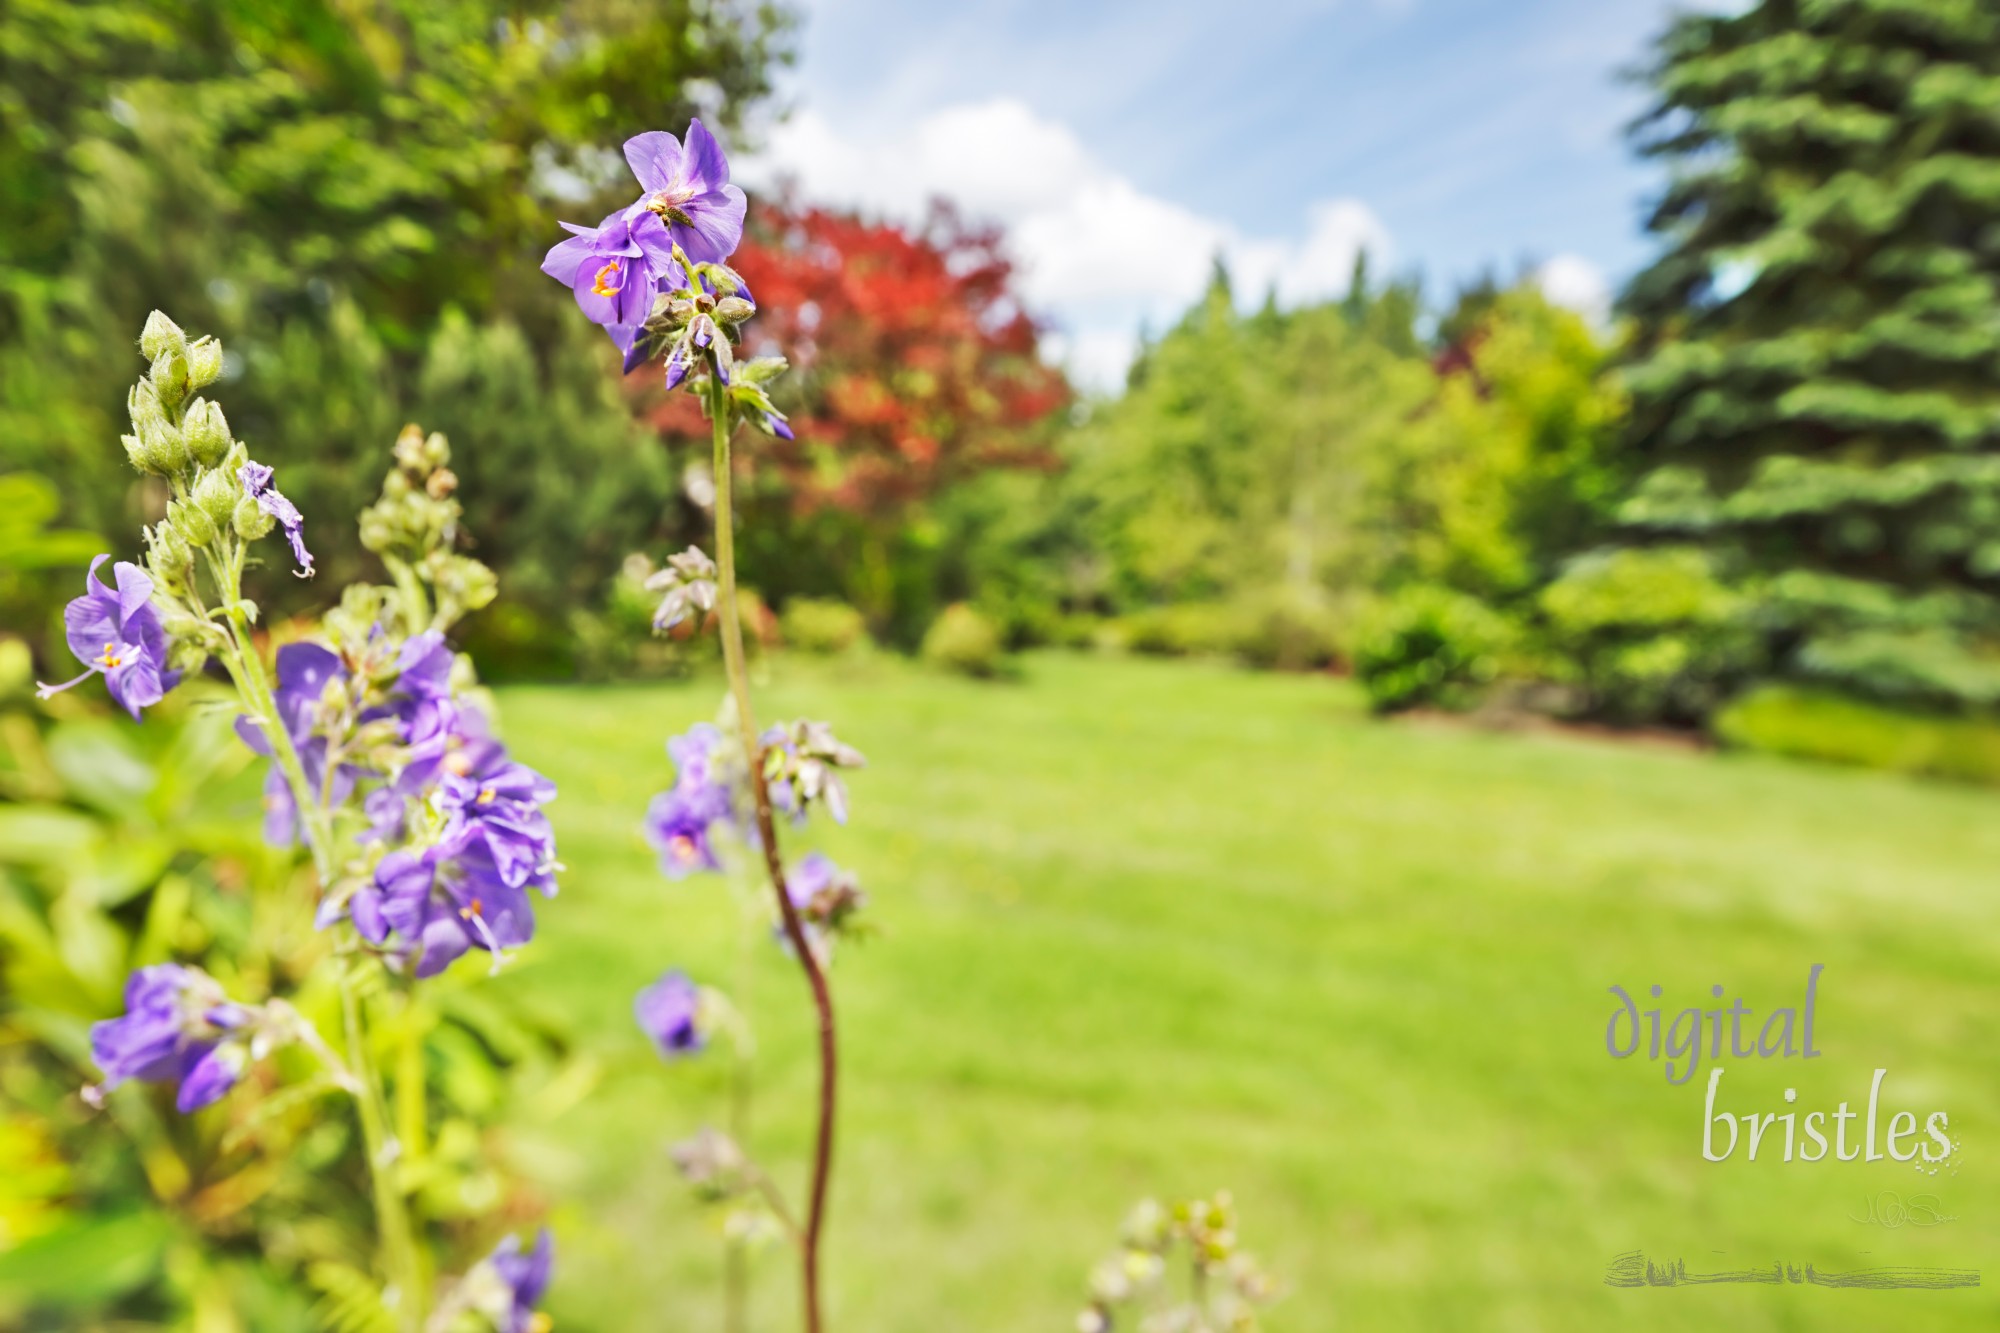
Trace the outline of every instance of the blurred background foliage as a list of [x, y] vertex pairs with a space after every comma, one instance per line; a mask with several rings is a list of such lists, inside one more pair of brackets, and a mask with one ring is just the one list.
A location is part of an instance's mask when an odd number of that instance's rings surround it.
[[[1442, 298], [1360, 264], [1344, 299], [1287, 309], [1216, 276], [1183, 318], [1148, 341], [1119, 393], [1080, 394], [1042, 360], [999, 235], [943, 209], [910, 227], [844, 215], [789, 196], [758, 201], [740, 265], [767, 309], [750, 333], [797, 361], [783, 391], [799, 440], [747, 446], [745, 551], [755, 648], [848, 658], [892, 648], [954, 673], [1009, 678], [1009, 653], [1032, 646], [1229, 657], [1263, 669], [1352, 671], [1378, 711], [1424, 707], [1705, 729], [1723, 743], [1963, 779], [2000, 779], [2000, 16], [1979, 0], [1765, 0], [1729, 17], [1676, 20], [1646, 67], [1657, 102], [1634, 135], [1669, 177], [1649, 221], [1661, 248], [1605, 326], [1550, 304], [1531, 279], [1483, 280]], [[588, 223], [623, 199], [622, 137], [701, 115], [737, 145], [753, 143], [792, 24], [782, 7], [724, 0], [14, 0], [0, 10], [0, 624], [0, 794], [0, 1324], [278, 1330], [335, 1323], [363, 1245], [359, 1163], [343, 1121], [298, 1102], [240, 1124], [227, 1104], [183, 1121], [134, 1087], [113, 1100], [114, 1137], [81, 1104], [88, 1022], [115, 1012], [125, 970], [167, 957], [197, 960], [254, 999], [305, 978], [316, 955], [294, 865], [256, 840], [255, 775], [198, 683], [138, 731], [71, 696], [39, 708], [28, 683], [72, 674], [56, 618], [94, 552], [133, 555], [138, 523], [162, 505], [117, 449], [136, 328], [154, 306], [229, 346], [224, 410], [305, 511], [324, 575], [309, 586], [260, 570], [256, 595], [282, 615], [372, 572], [350, 528], [408, 419], [452, 436], [466, 522], [504, 595], [465, 632], [486, 676], [599, 679], [700, 669], [706, 638], [649, 639], [648, 563], [704, 533], [706, 428], [647, 377], [616, 378], [614, 352], [535, 268], [560, 216]], [[549, 1021], [446, 984], [387, 1031], [381, 1058], [424, 1070], [437, 1116], [402, 1129], [446, 1263], [539, 1208], [506, 1165], [533, 1144], [479, 1142], [471, 1123], [553, 1121], [595, 1078]]]
[[[1219, 264], [1207, 294], [1144, 347], [1120, 393], [1081, 395], [1044, 362], [1000, 232], [939, 206], [918, 225], [855, 218], [786, 194], [759, 200], [739, 263], [767, 308], [750, 339], [796, 361], [783, 391], [799, 437], [745, 448], [746, 565], [773, 645], [794, 625], [809, 652], [849, 608], [869, 641], [963, 663], [1037, 644], [1231, 656], [1260, 667], [1354, 670], [1380, 708], [1484, 708], [1709, 729], [1720, 708], [1760, 681], [1834, 694], [1893, 726], [2000, 709], [2000, 416], [2000, 117], [2000, 20], [1982, 5], [1769, 0], [1732, 17], [1677, 19], [1644, 66], [1656, 99], [1632, 138], [1668, 175], [1648, 222], [1662, 244], [1607, 327], [1550, 304], [1531, 277], [1481, 279], [1438, 301], [1413, 274], [1383, 280], [1362, 257], [1345, 298], [1291, 309], [1235, 289]], [[542, 0], [529, 6], [24, 0], [0, 16], [0, 484], [9, 488], [0, 605], [39, 650], [91, 533], [124, 534], [157, 503], [112, 449], [132, 327], [155, 304], [231, 347], [230, 419], [312, 515], [325, 578], [312, 587], [264, 575], [261, 596], [292, 611], [366, 568], [340, 517], [359, 507], [397, 426], [414, 418], [461, 441], [461, 496], [508, 594], [466, 634], [491, 677], [600, 678], [689, 670], [699, 643], [634, 646], [644, 611], [627, 560], [658, 557], [703, 533], [706, 427], [648, 375], [616, 380], [608, 347], [533, 270], [556, 215], [590, 220], [619, 200], [623, 135], [703, 114], [740, 146], [773, 111], [771, 70], [789, 57], [790, 15], [772, 4]]]

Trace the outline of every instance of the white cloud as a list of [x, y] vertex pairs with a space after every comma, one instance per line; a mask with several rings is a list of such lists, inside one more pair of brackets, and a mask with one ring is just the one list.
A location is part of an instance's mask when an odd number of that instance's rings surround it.
[[1389, 252], [1387, 232], [1365, 204], [1348, 198], [1312, 204], [1305, 237], [1250, 236], [1220, 219], [1143, 191], [1093, 156], [1070, 129], [1009, 97], [943, 107], [894, 135], [869, 139], [841, 134], [824, 117], [808, 109], [774, 130], [764, 153], [740, 163], [739, 177], [752, 186], [793, 179], [807, 198], [897, 218], [915, 218], [936, 195], [950, 198], [970, 215], [1004, 225], [1030, 306], [1061, 326], [1048, 345], [1084, 383], [1105, 389], [1117, 384], [1129, 362], [1142, 323], [1157, 329], [1174, 320], [1202, 291], [1217, 253], [1227, 258], [1241, 300], [1255, 303], [1274, 283], [1282, 301], [1295, 303], [1344, 293], [1359, 249], [1367, 247], [1379, 273]]
[[1544, 296], [1553, 303], [1577, 311], [1601, 330], [1609, 325], [1611, 306], [1611, 285], [1602, 269], [1590, 260], [1574, 254], [1558, 254], [1540, 265], [1533, 275]]

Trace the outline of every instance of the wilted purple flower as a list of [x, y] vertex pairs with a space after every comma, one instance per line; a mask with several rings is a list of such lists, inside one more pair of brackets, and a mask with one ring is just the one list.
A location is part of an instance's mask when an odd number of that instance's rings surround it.
[[507, 1290], [508, 1308], [500, 1316], [498, 1333], [545, 1333], [550, 1326], [546, 1317], [538, 1314], [535, 1308], [542, 1298], [551, 1276], [553, 1252], [551, 1233], [543, 1227], [532, 1251], [523, 1255], [518, 1237], [510, 1236], [502, 1240], [488, 1260]]
[[85, 672], [62, 685], [39, 685], [37, 695], [44, 699], [75, 686], [94, 674], [103, 674], [111, 697], [136, 719], [179, 683], [182, 672], [166, 668], [167, 639], [157, 612], [151, 604], [152, 580], [138, 565], [119, 561], [114, 567], [116, 590], [104, 585], [96, 574], [108, 554], [93, 559], [86, 577], [86, 594], [69, 602], [64, 613], [67, 643], [74, 655], [88, 666]]
[[[855, 877], [822, 854], [815, 852], [804, 857], [786, 873], [785, 882], [787, 895], [802, 920], [809, 938], [817, 944], [847, 930], [866, 901]], [[780, 939], [785, 938], [779, 926]]]
[[238, 478], [257, 505], [281, 525], [300, 568], [297, 572], [298, 577], [311, 577], [314, 572], [314, 558], [304, 544], [302, 534], [303, 517], [296, 506], [270, 485], [274, 474], [271, 467], [248, 460], [238, 470]]
[[643, 584], [646, 590], [664, 593], [663, 599], [653, 618], [653, 627], [657, 633], [683, 622], [693, 610], [708, 611], [714, 607], [716, 595], [716, 566], [699, 548], [691, 545], [684, 551], [668, 557], [665, 566], [648, 577]]
[[865, 757], [853, 747], [838, 740], [825, 722], [804, 720], [768, 729], [762, 737], [764, 772], [773, 806], [797, 819], [803, 819], [810, 804], [821, 802], [837, 823], [845, 824], [848, 812], [845, 786], [836, 769], [865, 767]]
[[641, 208], [608, 215], [596, 229], [561, 222], [573, 235], [550, 249], [541, 267], [544, 272], [571, 287], [578, 304], [589, 319], [606, 327], [621, 350], [632, 349], [663, 282], [680, 285], [679, 266], [674, 261], [667, 226], [660, 218]]
[[682, 972], [677, 969], [666, 972], [656, 982], [640, 991], [635, 1000], [635, 1015], [639, 1025], [664, 1056], [670, 1059], [697, 1053], [707, 1045], [707, 1035], [701, 1025], [701, 996], [699, 988]]
[[248, 1062], [247, 1046], [226, 1039], [252, 1024], [255, 1011], [228, 1000], [219, 983], [199, 969], [173, 964], [161, 964], [134, 971], [125, 986], [126, 1015], [91, 1026], [92, 1056], [105, 1074], [104, 1082], [86, 1093], [94, 1101], [127, 1079], [178, 1084], [177, 1106], [185, 1114], [217, 1100], [237, 1082]]
[[624, 146], [625, 158], [647, 194], [627, 210], [627, 216], [652, 215], [664, 223], [672, 238], [693, 262], [721, 262], [734, 252], [741, 239], [747, 203], [743, 190], [728, 183], [729, 169], [725, 154], [710, 132], [697, 119], [690, 122], [684, 143], [663, 131], [646, 132], [629, 139]]

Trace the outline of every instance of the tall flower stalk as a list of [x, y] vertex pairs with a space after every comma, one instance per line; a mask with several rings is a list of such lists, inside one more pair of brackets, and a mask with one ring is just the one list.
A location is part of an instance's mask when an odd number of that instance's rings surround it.
[[[571, 287], [585, 316], [602, 325], [624, 354], [627, 373], [655, 357], [663, 358], [666, 387], [696, 393], [713, 429], [714, 559], [695, 548], [672, 557], [648, 585], [664, 595], [654, 628], [665, 630], [700, 612], [714, 610], [728, 685], [722, 728], [701, 727], [670, 745], [679, 769], [675, 786], [655, 800], [648, 824], [669, 875], [722, 869], [716, 835], [727, 833], [757, 856], [768, 879], [779, 935], [805, 980], [817, 1018], [818, 1102], [804, 1220], [796, 1229], [805, 1329], [824, 1329], [821, 1254], [834, 1152], [837, 1094], [837, 1033], [827, 969], [833, 935], [848, 927], [861, 895], [821, 857], [787, 870], [779, 840], [778, 815], [800, 822], [815, 804], [844, 822], [846, 795], [835, 770], [862, 762], [821, 723], [798, 723], [760, 733], [747, 672], [735, 553], [732, 438], [741, 419], [784, 439], [792, 433], [764, 387], [786, 368], [782, 357], [737, 358], [741, 326], [757, 312], [748, 284], [726, 262], [741, 238], [745, 202], [712, 135], [696, 120], [683, 141], [661, 132], [638, 135], [624, 146], [642, 196], [595, 228], [563, 224], [573, 235], [550, 250], [543, 270]], [[684, 1154], [684, 1169], [710, 1192], [730, 1198], [769, 1184], [737, 1141], [714, 1135]], [[699, 1016], [642, 1004], [640, 1018], [665, 1052], [698, 1048], [698, 1039], [676, 1046], [671, 1020], [695, 1024]], [[739, 1254], [731, 1251], [729, 1317], [740, 1318]], [[771, 1197], [771, 1210], [785, 1217], [781, 1200]]]
[[[284, 1044], [305, 1047], [325, 1070], [320, 1081], [276, 1095], [296, 1098], [334, 1087], [352, 1097], [370, 1182], [381, 1285], [343, 1268], [327, 1289], [357, 1324], [410, 1332], [465, 1327], [461, 1314], [508, 1333], [530, 1328], [550, 1262], [546, 1239], [527, 1256], [511, 1241], [471, 1268], [438, 1303], [370, 1030], [379, 1004], [408, 1004], [411, 985], [477, 949], [498, 960], [533, 934], [527, 889], [554, 894], [554, 840], [541, 807], [555, 795], [552, 783], [511, 760], [490, 733], [489, 709], [443, 633], [494, 595], [491, 571], [455, 551], [458, 508], [444, 438], [406, 429], [380, 500], [363, 515], [363, 543], [381, 556], [396, 586], [352, 585], [307, 636], [277, 647], [268, 666], [242, 579], [259, 540], [281, 530], [302, 578], [314, 572], [301, 514], [231, 432], [219, 406], [195, 395], [221, 375], [222, 349], [154, 312], [140, 340], [151, 368], [131, 393], [127, 457], [168, 491], [165, 520], [145, 530], [146, 564], [116, 563], [111, 586], [100, 580], [101, 555], [65, 615], [70, 647], [87, 669], [72, 682], [41, 688], [44, 698], [100, 675], [112, 697], [136, 718], [210, 659], [220, 664], [239, 700], [238, 735], [271, 763], [264, 790], [268, 840], [306, 846], [318, 884], [312, 924], [331, 935], [344, 1050], [338, 1055], [284, 998], [244, 1003], [198, 968], [168, 962], [135, 971], [126, 988], [127, 1012], [92, 1029], [92, 1052], [105, 1078], [85, 1094], [96, 1102], [128, 1079], [173, 1085], [183, 1113], [228, 1096], [251, 1066]], [[421, 1065], [396, 1088], [410, 1125], [426, 1122]]]

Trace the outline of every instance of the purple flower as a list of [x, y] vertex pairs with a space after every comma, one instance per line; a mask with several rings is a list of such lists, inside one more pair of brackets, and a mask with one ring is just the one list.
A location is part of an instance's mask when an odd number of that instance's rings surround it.
[[592, 322], [605, 326], [620, 349], [630, 351], [663, 283], [680, 284], [680, 268], [674, 261], [667, 227], [660, 218], [642, 208], [609, 215], [596, 229], [563, 222], [559, 224], [574, 235], [549, 249], [541, 270], [571, 287], [580, 308]]
[[314, 558], [304, 545], [302, 534], [303, 518], [296, 506], [270, 485], [274, 474], [272, 468], [249, 460], [238, 469], [238, 477], [248, 494], [264, 512], [276, 519], [283, 529], [299, 566], [297, 577], [308, 578], [314, 575]]
[[[329, 684], [347, 680], [348, 672], [340, 657], [330, 649], [312, 642], [298, 642], [281, 646], [276, 655], [277, 684], [272, 693], [279, 717], [301, 762], [305, 778], [315, 792], [324, 790], [332, 805], [346, 800], [365, 771], [353, 765], [341, 764], [328, 782], [326, 767], [329, 739], [317, 733], [320, 703]], [[290, 846], [299, 836], [296, 796], [280, 767], [274, 762], [268, 770], [264, 789], [265, 839], [275, 846]], [[256, 753], [270, 758], [273, 752], [270, 738], [256, 719], [239, 715], [235, 725], [240, 738]]]
[[543, 1227], [532, 1251], [523, 1254], [517, 1236], [504, 1238], [489, 1258], [489, 1262], [507, 1289], [509, 1303], [499, 1327], [499, 1333], [545, 1333], [550, 1326], [545, 1316], [538, 1315], [534, 1307], [540, 1302], [550, 1279], [553, 1255], [551, 1233]]
[[670, 879], [678, 880], [695, 871], [720, 869], [721, 865], [709, 837], [709, 830], [715, 819], [707, 808], [677, 787], [658, 793], [649, 805], [645, 825], [647, 840], [659, 855], [662, 872]]
[[[549, 898], [556, 894], [553, 830], [541, 809], [557, 792], [548, 778], [508, 758], [499, 743], [483, 739], [452, 752], [433, 792], [435, 807], [444, 818], [443, 831], [433, 846], [392, 851], [378, 864], [372, 882], [354, 894], [348, 909], [361, 936], [381, 946], [396, 937], [392, 950], [411, 960], [416, 977], [432, 976], [473, 947], [496, 955], [531, 940], [535, 921], [526, 890], [533, 887]], [[366, 810], [385, 836], [402, 825], [401, 795], [395, 808], [371, 801]]]
[[446, 818], [445, 840], [454, 847], [455, 856], [478, 851], [511, 887], [534, 887], [550, 898], [556, 894], [553, 828], [540, 808], [556, 796], [556, 786], [542, 774], [508, 758], [503, 747], [496, 744], [459, 753], [479, 757], [464, 773], [450, 772], [439, 783], [435, 806]]
[[453, 841], [422, 848], [393, 851], [378, 864], [372, 882], [356, 892], [348, 906], [358, 933], [374, 944], [391, 946], [392, 951], [411, 963], [414, 977], [433, 976], [474, 947], [499, 955], [506, 949], [526, 944], [532, 937], [535, 919], [523, 886], [509, 883], [484, 846]]
[[244, 1044], [225, 1040], [233, 1033], [248, 1026], [255, 1015], [249, 1008], [229, 1001], [218, 983], [200, 969], [161, 963], [132, 973], [125, 988], [126, 1015], [91, 1026], [92, 1056], [105, 1074], [103, 1083], [86, 1094], [94, 1101], [127, 1079], [178, 1084], [177, 1107], [185, 1114], [221, 1098], [239, 1079], [249, 1060]]
[[697, 1053], [705, 1047], [708, 1038], [701, 1025], [701, 997], [699, 989], [684, 973], [676, 969], [666, 972], [656, 982], [640, 991], [635, 1000], [635, 1016], [641, 1029], [650, 1037], [663, 1056], [670, 1059]]
[[702, 722], [668, 743], [668, 751], [678, 770], [674, 786], [658, 794], [650, 804], [645, 823], [646, 836], [660, 856], [661, 869], [670, 879], [679, 879], [693, 871], [721, 868], [710, 838], [713, 825], [732, 820], [732, 794], [715, 760], [715, 751], [723, 739], [718, 728]]
[[180, 681], [182, 672], [166, 668], [167, 639], [157, 612], [151, 604], [152, 580], [135, 564], [119, 561], [115, 566], [116, 591], [99, 581], [97, 571], [109, 555], [100, 555], [93, 560], [86, 578], [86, 593], [67, 604], [64, 617], [68, 645], [77, 658], [87, 664], [87, 671], [62, 685], [38, 685], [38, 697], [45, 698], [74, 686], [94, 674], [103, 674], [110, 696], [136, 719]]
[[627, 209], [627, 216], [652, 215], [664, 223], [672, 239], [694, 263], [725, 261], [741, 241], [747, 202], [743, 190], [728, 183], [729, 169], [726, 157], [714, 137], [698, 119], [690, 122], [684, 144], [669, 133], [658, 131], [642, 133], [625, 142], [624, 155], [647, 195]]

